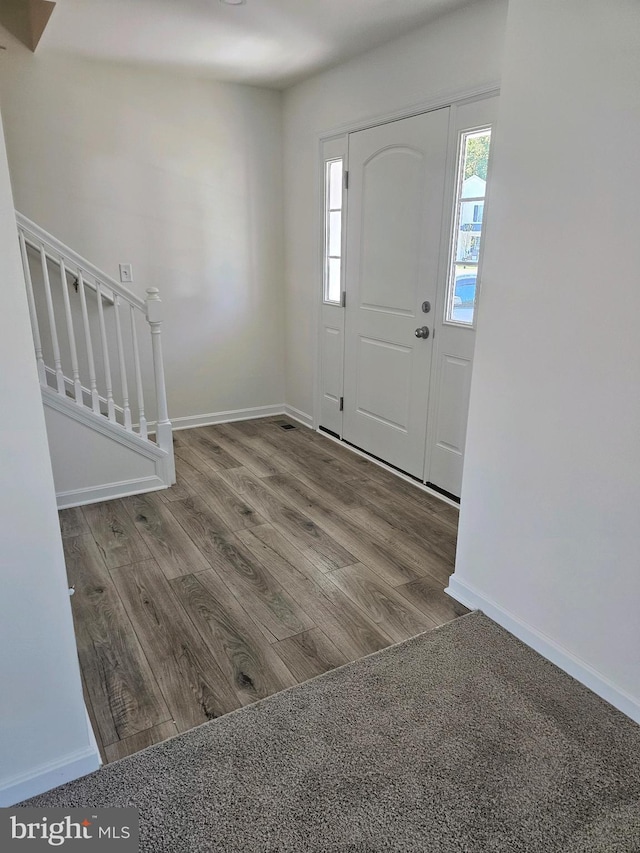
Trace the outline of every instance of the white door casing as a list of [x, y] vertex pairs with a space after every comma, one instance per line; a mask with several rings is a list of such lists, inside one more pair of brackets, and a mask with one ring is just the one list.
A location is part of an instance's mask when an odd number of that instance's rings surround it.
[[[347, 217], [345, 351], [343, 436], [347, 441], [415, 477], [423, 478], [426, 441], [427, 417], [442, 222], [443, 196], [449, 125], [449, 108], [442, 109], [349, 134], [349, 208]], [[416, 329], [424, 327], [430, 332], [427, 338], [416, 338]], [[432, 311], [423, 313], [422, 304], [429, 301]]]
[[[498, 105], [497, 91], [486, 92], [407, 119], [392, 119], [373, 127], [324, 138], [321, 147], [321, 161], [340, 156], [351, 173], [350, 186], [344, 197], [343, 271], [343, 286], [347, 299], [347, 309], [337, 304], [323, 304], [320, 317], [318, 363], [318, 424], [371, 454], [411, 474], [419, 480], [455, 496], [460, 495], [476, 326], [446, 323], [445, 310], [452, 235], [458, 156], [461, 132], [495, 125]], [[354, 208], [363, 205], [357, 191], [365, 183], [362, 173], [359, 178], [356, 155], [361, 156], [360, 169], [375, 158], [376, 143], [382, 138], [381, 131], [392, 136], [378, 149], [395, 150], [401, 161], [404, 148], [408, 159], [421, 149], [402, 137], [407, 122], [449, 112], [447, 154], [442, 162], [443, 183], [435, 233], [440, 233], [440, 244], [431, 243], [432, 254], [426, 269], [437, 269], [431, 282], [423, 282], [421, 293], [431, 293], [431, 312], [425, 316], [415, 303], [412, 307], [375, 304], [402, 300], [402, 294], [390, 288], [395, 300], [384, 298], [384, 277], [391, 263], [382, 251], [390, 242], [378, 246], [381, 263], [373, 266], [373, 286], [361, 299], [359, 281], [354, 284], [353, 269], [359, 274], [362, 261], [359, 245], [354, 251]], [[401, 453], [392, 458], [393, 440], [410, 433], [401, 423], [403, 405], [408, 426], [411, 419], [405, 412], [425, 412], [421, 422], [423, 445], [413, 435], [414, 460]], [[346, 375], [358, 349], [374, 354], [370, 359], [360, 356], [365, 365], [363, 395], [357, 403], [357, 375]], [[413, 330], [424, 324], [431, 330], [428, 340], [407, 340], [407, 329], [397, 332], [412, 313]], [[413, 373], [385, 389], [385, 374], [394, 379], [393, 366], [404, 357]], [[390, 317], [396, 333], [384, 334], [376, 340], [375, 316]], [[415, 381], [415, 363], [422, 380], [422, 399], [409, 400], [408, 390]], [[418, 246], [418, 255], [424, 248], [424, 236], [414, 230], [399, 237], [405, 248], [412, 238]], [[398, 209], [396, 183], [391, 179], [387, 194], [381, 192], [390, 209]], [[360, 330], [363, 343], [358, 345], [358, 304], [371, 325]], [[389, 233], [399, 233], [411, 207], [406, 205]], [[374, 151], [358, 155], [358, 147], [370, 132]], [[355, 434], [349, 427], [357, 413], [362, 420]], [[382, 215], [379, 222], [365, 222], [366, 227], [384, 229]], [[405, 276], [412, 272], [409, 261], [401, 269]], [[363, 210], [355, 226], [363, 230]], [[377, 421], [381, 428], [375, 430], [368, 421]], [[370, 433], [377, 442], [375, 450], [370, 443]], [[416, 353], [416, 344], [429, 343]], [[345, 411], [339, 409], [343, 392]], [[482, 261], [481, 255], [478, 294], [480, 288]], [[377, 406], [379, 415], [370, 416]], [[348, 166], [348, 155], [355, 157]]]
[[470, 326], [445, 322], [446, 296], [449, 266], [451, 261], [453, 212], [457, 159], [461, 133], [475, 128], [496, 126], [498, 96], [452, 106], [450, 148], [452, 155], [445, 193], [446, 201], [442, 217], [445, 223], [439, 280], [438, 315], [434, 318], [435, 336], [430, 399], [427, 422], [427, 446], [424, 481], [459, 498], [461, 490], [470, 391], [482, 270], [482, 252], [480, 258], [474, 324]]
[[[343, 416], [342, 407], [344, 371], [344, 310], [342, 302], [329, 302], [325, 297], [324, 288], [320, 312], [319, 338], [318, 345], [319, 425], [337, 436], [341, 436]], [[326, 205], [325, 193], [325, 164], [329, 161], [339, 159], [343, 161], [343, 173], [347, 166], [347, 135], [343, 134], [337, 137], [324, 140], [321, 146], [323, 212]], [[347, 193], [342, 189], [342, 253], [344, 257], [345, 237], [344, 219], [347, 209]], [[323, 233], [322, 266], [324, 271], [324, 260], [326, 233]], [[341, 296], [344, 289], [344, 262], [341, 271]], [[321, 231], [325, 231], [324, 223]]]

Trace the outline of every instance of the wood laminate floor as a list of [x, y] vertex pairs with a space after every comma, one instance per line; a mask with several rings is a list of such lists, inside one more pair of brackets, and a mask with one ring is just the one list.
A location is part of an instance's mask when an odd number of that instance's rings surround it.
[[177, 484], [168, 490], [61, 511], [60, 516], [69, 582], [76, 590], [72, 603], [85, 697], [104, 760], [113, 761], [242, 706], [467, 613], [443, 592], [454, 565], [458, 511], [337, 443], [306, 428], [283, 429], [284, 418], [271, 418], [175, 432]]

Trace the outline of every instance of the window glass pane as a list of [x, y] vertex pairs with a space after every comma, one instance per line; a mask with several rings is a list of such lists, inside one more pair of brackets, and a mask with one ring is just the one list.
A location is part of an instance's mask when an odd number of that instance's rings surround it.
[[326, 300], [332, 302], [340, 302], [341, 282], [341, 262], [340, 258], [328, 258], [328, 284], [326, 296]]
[[484, 201], [461, 202], [459, 213], [459, 232], [457, 245], [456, 260], [478, 262], [479, 256]]
[[481, 237], [484, 212], [491, 130], [487, 128], [462, 134], [457, 185], [454, 228], [452, 238], [452, 251], [446, 314], [444, 321], [472, 326], [474, 319], [478, 267], [481, 249]]
[[460, 264], [456, 264], [454, 272], [454, 283], [452, 313], [452, 319], [457, 322], [472, 323], [475, 303], [477, 272], [477, 267], [469, 265]]
[[341, 221], [342, 215], [340, 211], [336, 212], [331, 212], [329, 215], [329, 228], [328, 251], [329, 256], [340, 258], [341, 254], [341, 238], [342, 234], [341, 227]]
[[341, 303], [341, 281], [342, 223], [343, 162], [341, 157], [340, 159], [327, 161], [325, 165], [324, 212], [324, 289], [323, 298], [325, 302]]
[[332, 210], [338, 210], [342, 208], [342, 160], [337, 160], [329, 163], [329, 208]]
[[484, 197], [486, 193], [486, 186], [490, 141], [490, 130], [484, 130], [465, 134], [465, 142], [461, 198], [468, 198]]

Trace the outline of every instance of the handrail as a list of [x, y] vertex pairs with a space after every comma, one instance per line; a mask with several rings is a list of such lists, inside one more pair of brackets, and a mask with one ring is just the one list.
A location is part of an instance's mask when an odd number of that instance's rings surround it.
[[[18, 225], [23, 234], [25, 246], [40, 254], [41, 246], [44, 251], [46, 259], [55, 265], [60, 263], [61, 259], [66, 260], [68, 256], [55, 252], [51, 248], [47, 251], [47, 244], [31, 233], [23, 226]], [[111, 305], [115, 303], [115, 296], [107, 290], [102, 289], [102, 299]], [[78, 274], [71, 269], [66, 269], [65, 272], [68, 279], [74, 280], [77, 290]], [[85, 283], [90, 290], [97, 292], [97, 284], [85, 278]]]
[[50, 258], [56, 262], [63, 258], [67, 266], [78, 266], [83, 273], [87, 273], [95, 279], [97, 284], [102, 284], [126, 301], [146, 314], [145, 301], [87, 260], [16, 210], [16, 218], [18, 226], [46, 245], [55, 254]]
[[[51, 389], [47, 376], [55, 376], [57, 393], [66, 398], [72, 389], [75, 403], [130, 433], [136, 431], [141, 440], [149, 442], [144, 397], [145, 393], [136, 325], [138, 310], [146, 321], [149, 330], [156, 409], [155, 444], [167, 453], [166, 475], [170, 483], [175, 482], [171, 420], [168, 414], [161, 339], [163, 321], [161, 300], [157, 287], [148, 287], [144, 300], [103, 272], [20, 213], [15, 213], [40, 381], [43, 388]], [[64, 310], [66, 339], [58, 333], [59, 315], [53, 302], [61, 296]], [[42, 346], [41, 328], [48, 332], [53, 365], [46, 364]], [[90, 315], [85, 288], [95, 292], [97, 299], [97, 314]], [[34, 293], [34, 284], [41, 281], [46, 311], [37, 305]], [[76, 326], [83, 331], [85, 353], [77, 346]], [[74, 285], [79, 295], [79, 304], [69, 299], [69, 288]], [[100, 349], [101, 364], [97, 365], [94, 354], [97, 345]], [[131, 402], [137, 410], [138, 422], [133, 423]], [[65, 362], [70, 363], [72, 378], [65, 374]], [[40, 271], [35, 281], [32, 275], [32, 265]], [[135, 399], [131, 401], [129, 389], [135, 386]], [[113, 373], [111, 363], [114, 358], [118, 368]], [[88, 377], [90, 388], [83, 384], [83, 377]], [[121, 308], [127, 306], [123, 323]], [[95, 331], [97, 321], [98, 339]]]

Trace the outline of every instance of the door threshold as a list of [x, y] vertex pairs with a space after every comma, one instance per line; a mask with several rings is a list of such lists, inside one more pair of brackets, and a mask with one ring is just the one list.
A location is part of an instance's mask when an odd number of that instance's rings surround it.
[[347, 448], [354, 453], [373, 462], [380, 467], [417, 487], [417, 488], [438, 499], [444, 503], [456, 509], [460, 509], [460, 499], [432, 484], [426, 484], [421, 480], [407, 473], [374, 455], [365, 451], [353, 444], [342, 438], [336, 433], [320, 425], [317, 430], [330, 440], [334, 441]]
[[431, 483], [426, 483], [424, 486], [433, 492], [447, 499], [447, 501], [459, 507], [460, 503], [460, 498], [449, 492]]

